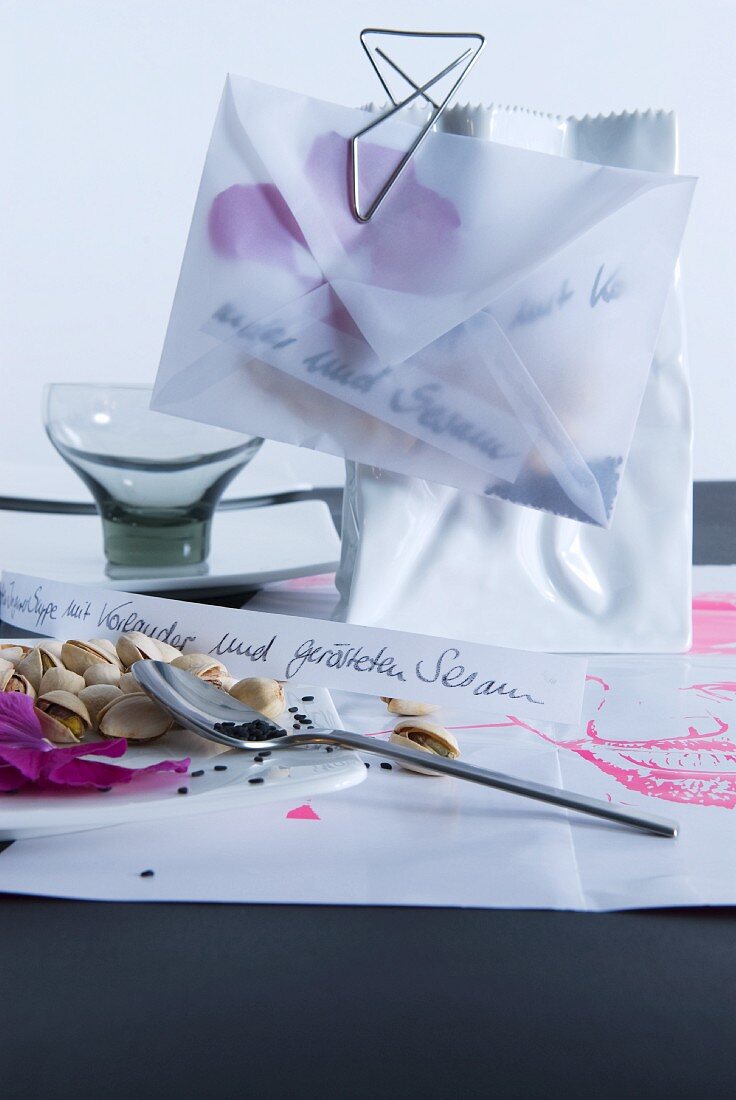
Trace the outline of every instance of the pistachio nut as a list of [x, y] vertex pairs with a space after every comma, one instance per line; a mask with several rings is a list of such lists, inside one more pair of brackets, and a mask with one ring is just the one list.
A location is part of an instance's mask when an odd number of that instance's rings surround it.
[[388, 711], [397, 715], [410, 716], [422, 716], [433, 712], [439, 709], [439, 705], [419, 702], [415, 702], [387, 697], [381, 697], [382, 701], [386, 703]]
[[162, 660], [169, 663], [183, 655], [182, 654], [181, 650], [159, 639], [156, 639], [156, 643], [160, 651]]
[[61, 666], [49, 668], [42, 676], [39, 687], [39, 694], [42, 695], [55, 690], [63, 690], [78, 695], [85, 685], [83, 677]]
[[137, 631], [121, 634], [116, 645], [117, 655], [125, 668], [129, 669], [133, 664], [142, 659], [161, 660], [162, 656], [160, 648], [157, 642], [149, 636]]
[[169, 715], [146, 695], [142, 692], [133, 694], [121, 694], [113, 699], [98, 712], [98, 729], [104, 736], [114, 738], [119, 737], [138, 742], [149, 741], [162, 736], [173, 724]]
[[39, 643], [43, 648], [57, 657], [61, 662], [61, 652], [63, 645], [63, 640], [48, 638]]
[[77, 696], [65, 690], [55, 690], [41, 695], [35, 704], [44, 735], [47, 739], [55, 743], [77, 743], [82, 740], [85, 731], [91, 727], [91, 719], [84, 702]]
[[30, 681], [37, 693], [40, 688], [40, 684], [44, 673], [51, 668], [63, 667], [61, 660], [43, 644], [39, 644], [34, 648], [16, 664], [16, 670]]
[[106, 684], [94, 684], [83, 687], [78, 696], [87, 708], [92, 724], [96, 726], [100, 712], [106, 705], [123, 694], [117, 686]]
[[131, 672], [126, 672], [118, 680], [117, 685], [121, 692], [125, 694], [132, 694], [141, 693], [143, 690]]
[[121, 664], [114, 650], [109, 648], [110, 644], [103, 645], [104, 639], [99, 639], [95, 642], [71, 639], [62, 645], [62, 661], [66, 668], [80, 675], [84, 675], [86, 669], [92, 665], [101, 663], [110, 664], [114, 667], [121, 668]]
[[10, 643], [0, 644], [0, 658], [15, 666], [21, 660], [31, 651], [31, 647], [25, 645]]
[[122, 669], [117, 665], [102, 663], [89, 665], [84, 673], [84, 681], [87, 686], [96, 685], [117, 685], [122, 675]]
[[0, 672], [0, 692], [16, 692], [30, 696], [35, 699], [36, 693], [32, 685], [28, 679], [17, 671], [13, 665], [10, 665]]
[[183, 654], [170, 662], [172, 666], [189, 672], [201, 679], [218, 687], [222, 686], [224, 681], [229, 679], [230, 675], [227, 669], [222, 663], [206, 654]]
[[[452, 733], [440, 725], [431, 722], [421, 717], [411, 717], [397, 723], [389, 739], [393, 743], [424, 753], [454, 759], [460, 755], [458, 742]], [[440, 774], [417, 765], [401, 762], [404, 768], [424, 774], [433, 775]]]
[[285, 710], [286, 702], [282, 684], [273, 679], [260, 677], [249, 677], [236, 682], [229, 690], [230, 695], [268, 718], [276, 718]]

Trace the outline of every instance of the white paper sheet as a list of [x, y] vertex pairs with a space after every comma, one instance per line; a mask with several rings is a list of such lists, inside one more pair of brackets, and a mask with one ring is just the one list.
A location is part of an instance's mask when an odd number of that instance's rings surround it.
[[[467, 761], [649, 809], [679, 819], [682, 831], [676, 842], [652, 837], [449, 779], [425, 777], [380, 767], [381, 756], [373, 757], [367, 781], [358, 788], [295, 806], [282, 804], [155, 827], [134, 826], [18, 843], [0, 855], [0, 890], [114, 900], [184, 900], [600, 909], [736, 903], [736, 749], [731, 732], [736, 725], [736, 661], [730, 657], [700, 655], [675, 658], [614, 658], [593, 663], [586, 693], [583, 722], [579, 730], [536, 730], [507, 719], [474, 727], [462, 713], [439, 712], [438, 718], [454, 728]], [[344, 723], [372, 734], [390, 727], [384, 707], [364, 697], [337, 695], [336, 700]], [[144, 867], [156, 870], [153, 878], [138, 877]], [[604, 745], [594, 743], [590, 722]]]
[[[442, 710], [436, 717], [455, 729], [465, 760], [644, 808], [680, 820], [681, 830], [677, 841], [654, 838], [450, 779], [425, 777], [380, 767], [380, 756], [372, 758], [367, 781], [353, 791], [325, 796], [297, 806], [277, 805], [151, 828], [135, 826], [15, 844], [0, 855], [0, 890], [92, 899], [387, 904], [604, 910], [660, 906], [736, 904], [736, 569], [696, 572], [695, 635], [698, 653], [680, 657], [616, 657], [591, 660], [581, 723], [577, 729], [539, 728], [505, 719], [493, 723]], [[334, 694], [344, 724], [375, 735], [391, 727], [384, 707], [365, 696]], [[139, 878], [143, 868], [155, 868], [154, 878]]]

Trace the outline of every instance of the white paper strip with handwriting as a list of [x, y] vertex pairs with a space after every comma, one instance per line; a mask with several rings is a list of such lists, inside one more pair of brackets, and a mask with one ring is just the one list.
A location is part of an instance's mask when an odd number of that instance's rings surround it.
[[137, 630], [191, 652], [203, 652], [221, 658], [234, 676], [265, 675], [281, 680], [368, 694], [420, 700], [543, 721], [576, 724], [580, 715], [587, 663], [584, 658], [521, 651], [429, 636], [252, 611], [209, 606], [71, 584], [4, 571], [0, 585], [0, 618], [18, 629], [57, 638], [117, 637], [121, 633]]

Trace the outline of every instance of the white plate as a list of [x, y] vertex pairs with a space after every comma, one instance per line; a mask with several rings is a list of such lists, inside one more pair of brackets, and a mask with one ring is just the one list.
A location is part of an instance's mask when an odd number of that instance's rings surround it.
[[214, 516], [210, 560], [204, 565], [155, 571], [139, 570], [106, 572], [100, 519], [96, 516], [0, 511], [0, 568], [64, 581], [138, 592], [257, 587], [270, 581], [334, 571], [340, 556], [340, 542], [327, 505], [321, 501], [305, 501], [218, 513]]
[[[260, 450], [245, 469], [235, 477], [223, 494], [223, 500], [259, 496], [269, 496], [277, 493], [312, 489], [340, 487], [344, 484], [344, 459], [274, 441], [266, 440]], [[79, 502], [92, 503], [92, 495], [80, 479], [52, 448], [50, 443], [35, 462], [20, 462], [16, 460], [0, 459], [0, 497], [47, 501], [58, 503]]]
[[[262, 763], [254, 763], [250, 753], [226, 749], [187, 731], [177, 730], [149, 745], [131, 746], [118, 763], [127, 766], [144, 766], [165, 759], [191, 758], [190, 771], [205, 770], [202, 777], [181, 774], [145, 776], [107, 791], [22, 791], [15, 795], [0, 795], [0, 841], [14, 840], [91, 830], [110, 826], [251, 807], [268, 802], [286, 800], [296, 808], [315, 795], [344, 789], [364, 781], [367, 771], [359, 755], [351, 750], [337, 750], [330, 753], [319, 747], [275, 751]], [[316, 725], [335, 727], [341, 724], [328, 690], [300, 688], [287, 691], [287, 706], [297, 705]], [[312, 703], [301, 702], [304, 694], [315, 696]], [[265, 782], [255, 785], [248, 781], [260, 776]], [[214, 765], [226, 764], [226, 770], [214, 771]], [[178, 794], [179, 787], [187, 787], [187, 795]]]

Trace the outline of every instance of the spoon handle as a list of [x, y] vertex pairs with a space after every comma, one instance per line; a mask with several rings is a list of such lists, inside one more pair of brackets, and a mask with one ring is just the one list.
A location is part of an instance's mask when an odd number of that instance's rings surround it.
[[629, 810], [615, 804], [531, 781], [519, 779], [503, 773], [481, 768], [461, 761], [414, 751], [395, 744], [346, 731], [334, 730], [310, 731], [310, 742], [323, 741], [394, 759], [401, 762], [419, 764], [435, 771], [525, 797], [597, 817], [665, 837], [674, 838], [678, 832], [678, 824], [673, 820]]

